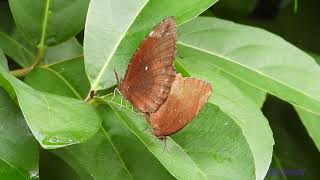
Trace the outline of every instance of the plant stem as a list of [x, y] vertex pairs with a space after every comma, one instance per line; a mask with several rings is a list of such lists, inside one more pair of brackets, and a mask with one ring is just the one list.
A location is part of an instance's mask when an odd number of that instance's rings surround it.
[[95, 91], [94, 90], [90, 90], [88, 94], [84, 100], [86, 102], [87, 102], [93, 99], [94, 95], [95, 95]]
[[50, 13], [49, 9], [50, 5], [50, 0], [46, 0], [45, 2], [44, 15], [42, 25], [42, 29], [40, 41], [37, 47], [38, 47], [38, 51], [36, 56], [35, 61], [33, 65], [34, 67], [40, 65], [44, 57], [46, 47], [45, 42], [46, 35], [47, 29], [48, 20], [48, 16]]
[[298, 9], [298, 0], [294, 0], [294, 13], [297, 13]]
[[32, 66], [27, 66], [27, 67], [20, 69], [10, 71], [10, 74], [16, 77], [23, 77], [29, 73], [33, 68]]
[[24, 68], [11, 71], [10, 74], [11, 74], [16, 77], [21, 77], [25, 76], [36, 67], [40, 65], [44, 57], [46, 48], [45, 41], [47, 29], [48, 19], [48, 14], [50, 13], [49, 8], [50, 4], [50, 0], [46, 0], [45, 4], [43, 21], [42, 24], [42, 30], [41, 34], [40, 41], [37, 47], [38, 49], [37, 53], [35, 57], [35, 60], [33, 64]]
[[39, 66], [44, 56], [45, 51], [46, 47], [44, 46], [37, 46], [39, 47], [38, 50], [37, 54], [35, 58], [35, 60], [33, 64], [28, 66], [24, 68], [11, 71], [10, 70], [10, 74], [16, 77], [23, 77], [25, 76], [36, 67]]

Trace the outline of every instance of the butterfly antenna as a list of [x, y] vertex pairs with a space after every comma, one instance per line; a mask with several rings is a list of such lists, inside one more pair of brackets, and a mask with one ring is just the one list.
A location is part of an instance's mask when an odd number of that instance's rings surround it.
[[120, 80], [118, 75], [115, 69], [114, 68], [114, 72], [117, 82], [117, 86], [119, 89], [120, 85]]

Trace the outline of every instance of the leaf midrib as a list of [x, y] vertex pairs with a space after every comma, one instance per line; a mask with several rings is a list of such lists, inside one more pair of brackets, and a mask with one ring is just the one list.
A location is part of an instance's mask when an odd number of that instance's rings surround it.
[[112, 147], [116, 153], [117, 156], [121, 162], [121, 163], [124, 167], [127, 172], [131, 178], [132, 179], [133, 179], [133, 175], [132, 175], [124, 161], [121, 156], [118, 150], [111, 139], [110, 135], [107, 132], [103, 126], [101, 126], [101, 128], [104, 134], [110, 143]]
[[43, 66], [42, 68], [47, 70], [52, 73], [64, 82], [66, 85], [78, 99], [82, 100], [82, 98], [80, 94], [79, 95], [79, 91], [78, 93], [71, 84], [60, 74], [56, 71], [48, 67], [44, 68]]

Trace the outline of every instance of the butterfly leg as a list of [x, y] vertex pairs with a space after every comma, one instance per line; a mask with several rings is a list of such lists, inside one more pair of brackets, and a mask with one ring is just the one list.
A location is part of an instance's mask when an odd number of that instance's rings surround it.
[[142, 130], [145, 131], [149, 128], [148, 126], [144, 129]]
[[114, 98], [117, 90], [117, 88], [115, 88], [113, 92], [113, 96], [112, 96], [111, 100], [112, 102]]
[[123, 106], [123, 98], [121, 96], [120, 101], [120, 106], [118, 110], [122, 110], [121, 109]]
[[163, 154], [164, 152], [167, 147], [167, 137], [165, 135], [164, 138], [163, 136], [161, 140], [164, 140], [164, 147], [162, 151]]
[[145, 133], [149, 135], [151, 139], [150, 140], [150, 141], [146, 143], [148, 144], [157, 144], [155, 143], [159, 140], [153, 135], [153, 132], [151, 128], [147, 127], [146, 131], [147, 130], [149, 130], [149, 134], [148, 132]]
[[[132, 111], [132, 108], [130, 108], [130, 104], [129, 101], [128, 101], [125, 99], [125, 108], [126, 108], [126, 110], [131, 110]], [[130, 109], [129, 108], [130, 108]]]
[[147, 130], [149, 130], [152, 134], [152, 131], [148, 125], [146, 128], [142, 130], [143, 132]]

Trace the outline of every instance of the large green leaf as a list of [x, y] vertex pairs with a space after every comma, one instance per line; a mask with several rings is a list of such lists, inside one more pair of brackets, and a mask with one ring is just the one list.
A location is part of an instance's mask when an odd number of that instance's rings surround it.
[[306, 111], [298, 107], [295, 107], [296, 110], [299, 115], [300, 118], [305, 127], [308, 132], [310, 136], [313, 140], [319, 151], [320, 151], [320, 130], [319, 132], [320, 126], [320, 116]]
[[20, 107], [27, 122], [32, 132], [43, 148], [55, 148], [83, 142], [94, 135], [100, 129], [100, 119], [95, 109], [84, 101], [74, 99], [41, 92], [33, 89], [19, 80], [10, 75], [0, 66], [0, 84], [9, 92], [12, 97], [16, 96]]
[[42, 91], [63, 96], [71, 97], [79, 99], [84, 99], [86, 96], [90, 88], [90, 85], [87, 77], [85, 73], [83, 57], [77, 58], [50, 65], [37, 68], [32, 71], [25, 77], [24, 81], [31, 86], [36, 89]]
[[0, 47], [6, 55], [7, 55], [11, 58], [21, 66], [24, 67], [30, 65], [33, 61], [34, 58], [33, 51], [27, 48], [24, 40], [20, 33], [17, 31], [10, 10], [8, 3], [9, 2], [0, 2]]
[[271, 130], [266, 119], [260, 110], [259, 104], [252, 100], [252, 97], [248, 96], [248, 91], [257, 94], [262, 94], [250, 86], [243, 88], [244, 86], [240, 81], [222, 71], [211, 64], [204, 64], [202, 57], [194, 54], [185, 55], [185, 54], [184, 58], [179, 60], [180, 67], [183, 67], [188, 74], [194, 77], [197, 77], [201, 79], [206, 80], [212, 84], [213, 90], [213, 94], [208, 101], [220, 107], [222, 111], [229, 115], [241, 128], [251, 149], [255, 161], [256, 177], [258, 179], [263, 179], [268, 169], [271, 162], [273, 145], [274, 143]]
[[320, 68], [309, 55], [296, 48], [279, 37], [260, 29], [236, 24], [215, 18], [200, 17], [184, 25], [179, 28], [178, 52], [180, 56], [194, 56], [201, 57], [203, 64], [210, 64], [231, 75], [262, 90], [279, 97], [299, 107], [316, 114], [320, 115], [320, 87], [318, 81], [320, 74]]
[[28, 1], [21, 0], [9, 0], [10, 7], [12, 11], [15, 21], [17, 25], [24, 33], [28, 38], [32, 44], [51, 45], [57, 44], [71, 38], [81, 31], [84, 25], [86, 13], [88, 8], [89, 0], [75, 0], [71, 1], [59, 0]]
[[89, 7], [85, 31], [84, 51], [86, 70], [88, 76], [91, 84], [91, 89], [96, 90], [105, 89], [113, 86], [116, 82], [114, 75], [114, 69], [122, 76], [123, 76], [131, 57], [143, 39], [151, 29], [167, 16], [175, 16], [178, 25], [183, 23], [196, 16], [216, 2], [218, 0], [185, 0], [182, 2], [178, 0], [132, 0], [128, 1], [122, 0], [92, 0]]
[[145, 119], [125, 105], [125, 107], [120, 108], [119, 100], [116, 97], [113, 101], [109, 95], [103, 99], [111, 106], [118, 117], [118, 121], [122, 121], [143, 143], [148, 149], [163, 165], [170, 173], [178, 179], [255, 179], [254, 161], [252, 155], [249, 145], [248, 145], [241, 129], [231, 118], [224, 113], [216, 106], [208, 102], [198, 115], [189, 125], [179, 132], [171, 137], [168, 137], [165, 144], [148, 131], [142, 131], [147, 127], [147, 123]]
[[32, 64], [32, 63], [34, 59], [34, 55], [27, 49], [21, 44], [18, 42], [16, 40], [5, 33], [4, 32], [0, 32], [0, 48], [2, 48], [5, 53], [6, 54], [11, 58], [15, 60], [20, 66], [24, 67], [29, 65]]
[[33, 137], [27, 126], [19, 109], [4, 90], [0, 86], [0, 148], [0, 179], [16, 180], [29, 179], [38, 179], [39, 173], [38, 164], [39, 156], [38, 149], [38, 145], [36, 141]]
[[49, 67], [47, 68], [41, 68], [43, 67], [35, 69], [25, 77], [25, 82], [29, 85], [35, 89], [40, 91], [44, 91], [52, 94], [56, 94], [62, 96], [72, 97], [73, 98], [82, 99], [81, 95], [80, 95], [68, 81], [68, 80], [59, 73]]
[[[319, 150], [320, 152], [320, 130], [319, 132], [320, 126], [320, 116], [306, 111], [298, 107], [295, 107], [296, 110], [302, 122], [306, 128], [310, 136], [313, 140], [315, 144]], [[312, 55], [318, 64], [320, 64], [320, 56], [316, 54], [312, 53], [308, 53], [311, 55]]]
[[266, 97], [266, 93], [258, 89], [253, 86], [251, 86], [240, 80], [235, 78], [232, 76], [225, 74], [224, 74], [225, 75], [224, 77], [226, 78], [231, 82], [237, 87], [241, 90], [245, 97], [249, 98], [256, 104], [261, 108], [263, 105], [265, 101]]

